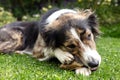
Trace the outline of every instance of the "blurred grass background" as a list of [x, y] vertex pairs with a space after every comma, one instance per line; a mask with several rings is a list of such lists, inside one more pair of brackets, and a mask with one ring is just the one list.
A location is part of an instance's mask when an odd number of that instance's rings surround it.
[[99, 38], [97, 40], [97, 47], [98, 51], [102, 57], [102, 62], [100, 68], [89, 77], [84, 77], [80, 75], [75, 75], [73, 71], [63, 70], [59, 68], [59, 64], [55, 64], [57, 63], [53, 61], [47, 62], [40, 62], [33, 58], [27, 55], [19, 55], [15, 54], [9, 55], [1, 55], [0, 53], [0, 80], [119, 80], [120, 78], [120, 52], [120, 0], [0, 0], [0, 26], [16, 21], [27, 21], [40, 20], [40, 18], [44, 13], [50, 9], [55, 7], [62, 8], [72, 8], [87, 9], [92, 8], [90, 9], [94, 10], [98, 17], [100, 25], [101, 34]]

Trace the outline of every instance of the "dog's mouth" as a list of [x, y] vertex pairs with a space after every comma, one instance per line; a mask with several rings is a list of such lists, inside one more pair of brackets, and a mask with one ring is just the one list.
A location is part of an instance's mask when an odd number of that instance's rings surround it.
[[61, 66], [60, 67], [64, 69], [74, 70], [79, 68], [82, 67], [80, 68], [84, 67], [89, 68], [92, 72], [97, 70], [99, 68], [97, 67], [92, 67], [92, 68], [87, 66], [83, 64], [81, 60], [79, 59], [80, 58], [74, 55], [74, 59], [75, 58], [73, 62], [69, 64], [61, 64]]
[[98, 68], [99, 67], [94, 67], [92, 68], [85, 65], [83, 67], [89, 68], [92, 72], [97, 70]]
[[92, 72], [97, 70], [99, 68], [97, 67], [93, 67], [95, 68], [90, 68], [90, 69]]
[[84, 65], [83, 67], [89, 68], [92, 72], [97, 70], [98, 68], [99, 67], [95, 67], [91, 68]]
[[93, 72], [97, 70], [98, 68], [99, 67], [90, 68], [86, 66], [75, 61], [74, 61], [70, 64], [61, 64], [61, 66], [60, 67], [64, 69], [74, 70], [80, 68], [85, 67], [89, 69]]

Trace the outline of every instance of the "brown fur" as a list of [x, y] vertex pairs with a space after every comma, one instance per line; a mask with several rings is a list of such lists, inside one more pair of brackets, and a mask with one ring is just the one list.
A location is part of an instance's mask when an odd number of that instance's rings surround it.
[[62, 64], [61, 63], [60, 68], [65, 69], [74, 70], [78, 68], [82, 68], [84, 65], [77, 62], [78, 61], [74, 61], [70, 64]]
[[44, 53], [42, 51], [45, 46], [45, 44], [42, 38], [41, 39], [41, 35], [39, 33], [38, 38], [33, 49], [33, 57], [40, 58], [44, 58]]
[[[3, 31], [0, 36], [1, 37], [3, 37], [1, 39], [3, 40], [0, 40], [0, 52], [5, 52], [3, 53], [11, 52], [17, 49], [23, 45], [22, 40], [23, 42], [23, 34], [20, 32], [16, 30], [12, 30], [10, 31], [6, 29], [4, 30]], [[7, 38], [5, 37], [8, 36]], [[3, 35], [2, 36], [2, 34], [3, 34]]]

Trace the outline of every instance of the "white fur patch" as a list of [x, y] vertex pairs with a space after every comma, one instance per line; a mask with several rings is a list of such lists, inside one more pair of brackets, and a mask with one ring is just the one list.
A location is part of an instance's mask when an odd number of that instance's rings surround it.
[[44, 48], [43, 50], [44, 58], [40, 58], [37, 60], [41, 61], [45, 61], [48, 60], [54, 56], [53, 50], [49, 48]]
[[57, 49], [53, 52], [55, 53], [55, 57], [62, 63], [65, 64], [63, 63], [67, 63], [67, 64], [71, 63], [71, 60], [72, 62], [74, 58], [73, 55], [67, 52], [65, 52], [59, 49]]
[[70, 30], [72, 34], [74, 37], [75, 38], [79, 40], [80, 40], [80, 39], [75, 29], [73, 28], [70, 29]]
[[76, 11], [69, 9], [62, 9], [60, 10], [59, 10], [55, 12], [48, 17], [46, 21], [47, 23], [51, 23], [58, 18], [61, 14], [68, 13], [78, 13]]
[[75, 29], [73, 28], [70, 29], [70, 30], [72, 34], [74, 37], [74, 38], [78, 39], [82, 47], [84, 47], [84, 45], [81, 41], [80, 38], [77, 33]]
[[7, 28], [2, 28], [1, 30], [3, 31], [7, 31]]
[[47, 56], [43, 58], [39, 58], [38, 60], [41, 61], [45, 61], [50, 59], [51, 57], [52, 56]]
[[98, 61], [100, 65], [101, 61], [101, 57], [96, 50], [91, 49], [91, 48], [86, 46], [85, 48], [85, 52], [83, 54], [83, 59], [84, 57], [85, 61], [92, 62], [94, 58], [94, 62], [95, 60], [97, 64]]
[[25, 50], [21, 51], [14, 51], [17, 53], [21, 54], [25, 54], [32, 55], [32, 51], [30, 50]]
[[76, 74], [80, 74], [84, 76], [89, 76], [91, 74], [91, 70], [88, 68], [86, 68], [82, 67], [84, 68], [79, 68], [75, 70]]

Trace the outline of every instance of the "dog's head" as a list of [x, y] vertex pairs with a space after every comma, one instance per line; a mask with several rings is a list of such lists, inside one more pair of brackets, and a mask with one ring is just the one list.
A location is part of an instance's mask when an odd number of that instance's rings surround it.
[[[74, 56], [75, 58], [75, 62], [77, 62], [83, 66], [86, 67], [90, 68], [92, 70], [96, 70], [100, 64], [101, 60], [101, 58], [96, 49], [95, 38], [98, 34], [99, 33], [98, 28], [97, 20], [95, 14], [90, 10], [77, 11], [65, 9], [62, 9], [64, 10], [54, 12], [54, 13], [47, 18], [44, 24], [44, 28], [42, 29], [41, 30], [41, 34], [43, 37], [46, 43], [46, 47], [47, 46], [53, 49], [54, 49], [58, 48], [66, 52], [68, 52]], [[73, 65], [72, 63], [70, 66]]]

